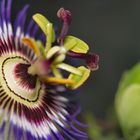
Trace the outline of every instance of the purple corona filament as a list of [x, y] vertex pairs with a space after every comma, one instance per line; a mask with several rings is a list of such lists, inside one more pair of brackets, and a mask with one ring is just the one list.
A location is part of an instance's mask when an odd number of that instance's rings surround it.
[[[1, 0], [0, 3], [0, 72], [0, 139], [5, 140], [68, 140], [66, 139], [75, 140], [87, 140], [88, 138], [87, 134], [81, 131], [85, 127], [77, 120], [77, 116], [80, 112], [79, 108], [73, 105], [68, 97], [62, 96], [67, 93], [67, 88], [71, 89], [75, 89], [82, 85], [88, 77], [91, 70], [97, 69], [99, 60], [98, 55], [92, 54], [86, 54], [86, 51], [77, 51], [77, 44], [79, 43], [77, 39], [73, 39], [67, 42], [66, 38], [70, 39], [67, 35], [71, 21], [71, 12], [62, 8], [58, 11], [57, 16], [63, 21], [63, 26], [59, 37], [55, 39], [55, 33], [53, 30], [53, 25], [41, 15], [35, 15], [28, 25], [26, 19], [28, 5], [25, 5], [21, 11], [17, 15], [14, 24], [11, 23], [11, 8], [12, 0]], [[76, 68], [64, 63], [64, 61], [67, 56], [83, 59], [87, 62], [87, 67], [83, 67]], [[46, 43], [41, 37], [42, 33], [39, 35], [38, 29], [40, 28], [46, 36]], [[64, 77], [61, 70], [65, 70], [70, 73], [69, 77]], [[80, 81], [74, 81], [76, 76]], [[52, 45], [59, 39], [55, 46]], [[25, 27], [25, 23], [29, 26]]]

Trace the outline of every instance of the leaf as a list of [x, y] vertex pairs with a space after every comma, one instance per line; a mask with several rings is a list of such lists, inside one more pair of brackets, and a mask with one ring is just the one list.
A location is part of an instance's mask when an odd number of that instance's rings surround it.
[[137, 64], [130, 70], [124, 73], [124, 75], [123, 75], [119, 85], [119, 93], [120, 91], [120, 90], [124, 90], [124, 89], [128, 87], [126, 86], [128, 86], [135, 83], [136, 84], [140, 84], [140, 63]]
[[118, 111], [118, 115], [120, 123], [124, 133], [127, 140], [138, 140], [140, 137], [140, 85], [138, 84], [133, 84], [131, 85], [125, 89], [122, 97], [120, 101], [119, 102]]
[[115, 105], [118, 118], [119, 121], [124, 134], [126, 139], [129, 140], [138, 140], [140, 137], [140, 63], [136, 64], [131, 70], [127, 71], [123, 76], [120, 82], [119, 86], [115, 99]]
[[[71, 41], [74, 43], [75, 43], [71, 49], [70, 50], [74, 52], [81, 53], [87, 53], [89, 49], [89, 46], [83, 41], [78, 38], [77, 38], [73, 36], [66, 36], [64, 42], [64, 46], [65, 48], [65, 44], [66, 44]], [[75, 39], [76, 43], [74, 41]]]
[[86, 122], [87, 122], [89, 126], [88, 131], [88, 133], [91, 139], [102, 140], [103, 140], [102, 137], [103, 139], [102, 133], [102, 129], [101, 128], [96, 121], [95, 117], [91, 114], [93, 113], [87, 113], [85, 116]]
[[123, 97], [124, 92], [123, 91], [132, 84], [140, 84], [140, 63], [137, 64], [130, 70], [124, 73], [120, 81], [118, 89], [116, 96], [116, 104], [119, 104], [119, 100], [120, 102], [122, 95]]

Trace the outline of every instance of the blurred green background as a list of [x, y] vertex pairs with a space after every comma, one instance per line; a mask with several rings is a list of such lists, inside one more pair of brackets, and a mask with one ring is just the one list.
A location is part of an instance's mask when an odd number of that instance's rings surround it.
[[86, 84], [82, 88], [77, 91], [81, 93], [78, 97], [82, 104], [83, 111], [93, 111], [96, 117], [104, 117], [106, 111], [110, 105], [113, 105], [114, 100], [114, 96], [116, 92], [120, 78], [123, 72], [133, 66], [136, 62], [140, 60], [140, 1], [138, 0], [14, 0], [13, 11], [13, 18], [16, 12], [24, 5], [27, 3], [30, 3], [29, 16], [28, 18], [33, 14], [37, 12], [43, 13], [46, 17], [52, 21], [59, 29], [61, 27], [60, 23], [56, 16], [57, 10], [61, 7], [68, 9], [73, 13], [73, 19], [69, 34], [71, 34], [80, 38], [89, 44], [91, 51], [100, 54], [100, 67], [98, 71], [94, 72]]

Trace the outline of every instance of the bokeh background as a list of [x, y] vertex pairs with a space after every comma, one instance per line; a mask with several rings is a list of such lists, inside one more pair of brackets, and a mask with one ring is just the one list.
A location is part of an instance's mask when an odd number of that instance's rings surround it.
[[30, 5], [29, 13], [27, 19], [33, 14], [37, 12], [42, 13], [53, 22], [56, 27], [61, 28], [60, 23], [56, 15], [57, 10], [61, 7], [68, 9], [73, 13], [73, 19], [69, 34], [71, 34], [80, 38], [89, 44], [91, 51], [100, 54], [100, 67], [98, 71], [94, 72], [86, 84], [77, 91], [81, 93], [78, 96], [83, 108], [83, 112], [92, 111], [96, 117], [104, 117], [109, 106], [113, 105], [114, 99], [115, 94], [118, 86], [119, 81], [123, 72], [128, 69], [140, 60], [140, 0], [14, 0], [13, 11], [13, 18], [15, 14], [24, 4], [29, 3]]

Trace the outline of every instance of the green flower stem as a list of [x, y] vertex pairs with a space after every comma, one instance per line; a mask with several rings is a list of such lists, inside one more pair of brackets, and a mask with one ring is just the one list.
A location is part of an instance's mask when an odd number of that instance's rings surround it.
[[89, 125], [89, 127], [88, 132], [91, 139], [94, 140], [94, 139], [97, 140], [104, 140], [101, 138], [103, 138], [102, 134], [102, 130], [96, 122], [95, 119], [91, 113], [87, 113], [86, 118], [86, 120]]

